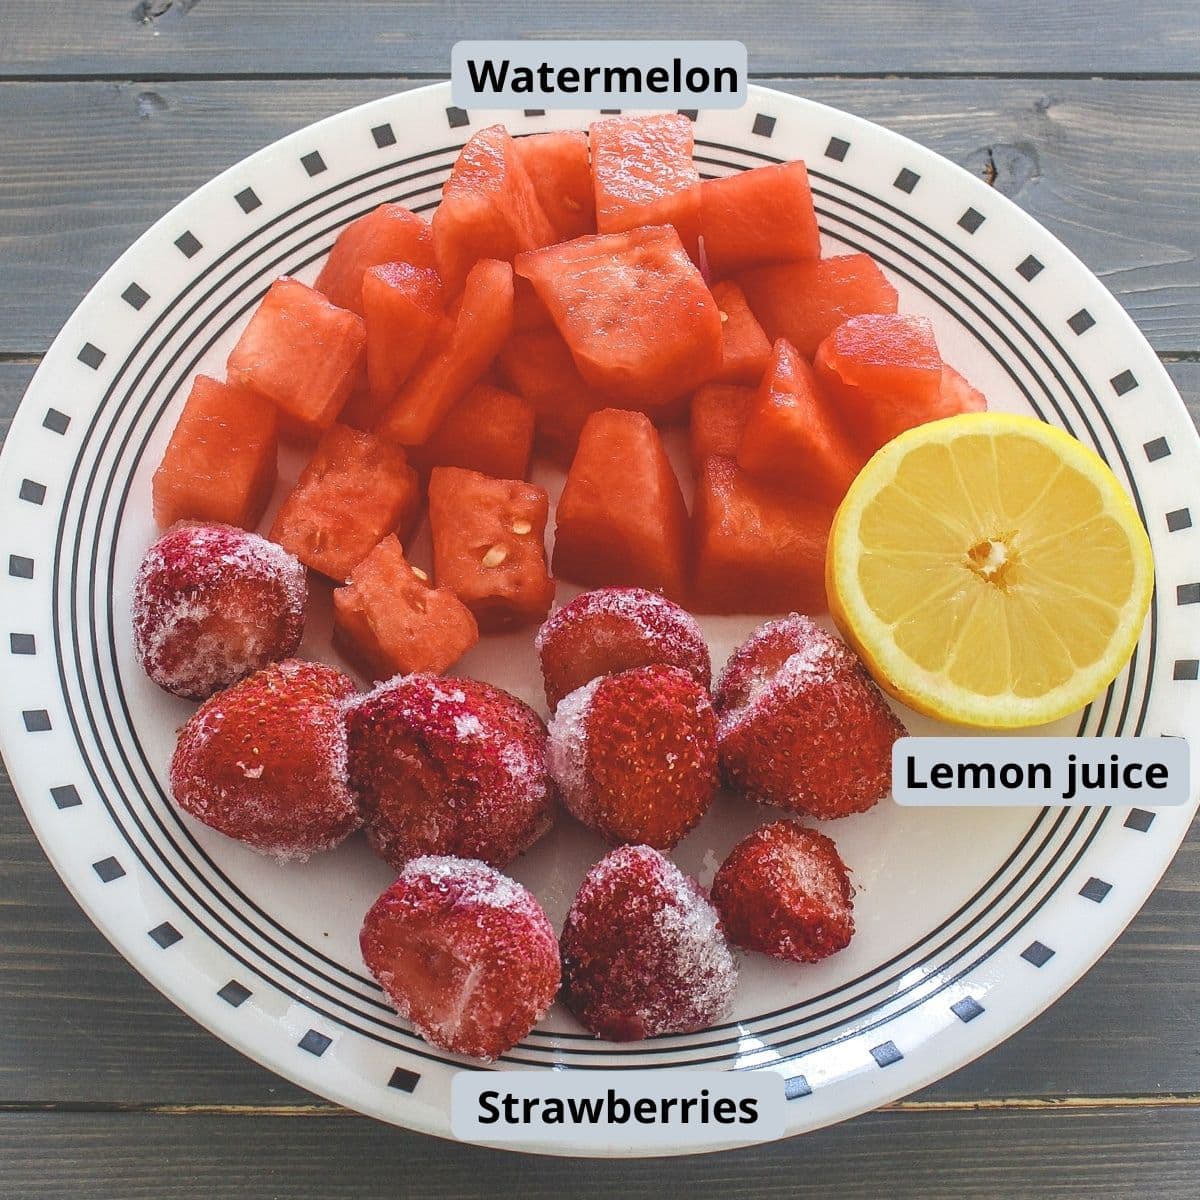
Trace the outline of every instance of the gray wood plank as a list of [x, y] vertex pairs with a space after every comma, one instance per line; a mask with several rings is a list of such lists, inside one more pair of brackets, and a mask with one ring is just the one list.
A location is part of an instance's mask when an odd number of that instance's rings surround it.
[[7, 437], [13, 417], [36, 368], [36, 361], [0, 363], [0, 447]]
[[879, 1112], [827, 1130], [748, 1150], [664, 1160], [558, 1160], [445, 1143], [354, 1117], [314, 1116], [287, 1118], [137, 1114], [0, 1115], [0, 1185], [7, 1200], [73, 1200], [82, 1195], [120, 1196], [122, 1200], [197, 1200], [236, 1195], [239, 1200], [353, 1200], [399, 1195], [408, 1200], [451, 1197], [599, 1198], [689, 1196], [702, 1200], [751, 1195], [758, 1197], [833, 1196], [849, 1200], [1085, 1200], [1155, 1197], [1159, 1200], [1194, 1200], [1196, 1193], [1195, 1139], [1200, 1135], [1200, 1111], [1193, 1107], [1117, 1108], [1074, 1111]]
[[[1195, 221], [1196, 183], [1189, 164], [1200, 133], [1200, 92], [1191, 83], [1103, 81], [824, 80], [784, 81], [781, 86], [887, 124], [980, 173], [995, 171], [995, 184], [1065, 241], [1111, 287], [1160, 351], [1200, 350], [1200, 225]], [[0, 212], [4, 212], [5, 237], [0, 249], [0, 352], [41, 352], [95, 279], [151, 222], [218, 171], [263, 145], [322, 116], [412, 84], [385, 80], [280, 82], [248, 81], [0, 85]]]
[[458, 38], [592, 37], [677, 38], [684, 29], [692, 36], [733, 38], [746, 42], [754, 73], [846, 73], [1193, 73], [1200, 50], [1200, 22], [1194, 7], [1167, 0], [1141, 0], [1134, 23], [1123, 0], [1047, 5], [1033, 0], [987, 5], [878, 0], [846, 5], [807, 3], [782, 6], [767, 0], [700, 8], [683, 0], [651, 4], [592, 4], [569, 0], [549, 8], [522, 0], [460, 0], [456, 3], [374, 0], [335, 5], [308, 0], [89, 0], [88, 4], [56, 5], [51, 19], [42, 0], [6, 0], [0, 22], [4, 74], [38, 76], [113, 73], [122, 78], [158, 73], [259, 74], [265, 70], [322, 75], [449, 72], [449, 48]]

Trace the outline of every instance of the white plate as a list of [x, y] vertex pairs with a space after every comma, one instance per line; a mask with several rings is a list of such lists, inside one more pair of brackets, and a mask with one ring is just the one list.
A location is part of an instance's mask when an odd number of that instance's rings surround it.
[[[52, 862], [92, 919], [140, 972], [217, 1036], [311, 1091], [387, 1121], [448, 1137], [449, 1079], [464, 1062], [425, 1045], [393, 1014], [362, 967], [355, 936], [363, 913], [392, 875], [359, 838], [305, 865], [278, 867], [183, 816], [165, 798], [165, 773], [175, 730], [192, 709], [151, 686], [132, 658], [128, 597], [134, 567], [152, 538], [149, 480], [195, 372], [218, 373], [246, 317], [272, 279], [284, 271], [310, 280], [341, 225], [388, 199], [428, 212], [463, 140], [498, 119], [519, 133], [586, 124], [596, 113], [461, 113], [440, 84], [345, 111], [276, 143], [209, 182], [150, 229], [95, 286], [52, 345], [17, 415], [0, 466], [0, 609], [10, 642], [0, 714], [5, 757], [25, 809]], [[848, 950], [813, 968], [743, 956], [734, 1019], [706, 1032], [620, 1046], [592, 1040], [559, 1009], [496, 1067], [712, 1067], [776, 1071], [788, 1081], [787, 1132], [798, 1134], [873, 1108], [940, 1077], [1000, 1042], [1046, 1007], [1097, 960], [1142, 904], [1172, 857], [1195, 810], [912, 810], [889, 803], [830, 827], [855, 875], [857, 936]], [[988, 394], [992, 407], [1039, 414], [1099, 450], [1134, 495], [1154, 543], [1159, 584], [1144, 635], [1128, 670], [1085, 712], [1045, 732], [1163, 735], [1194, 730], [1200, 711], [1198, 585], [1197, 435], [1162, 366], [1117, 302], [1063, 246], [1002, 196], [928, 150], [851, 115], [755, 87], [742, 111], [698, 113], [696, 157], [703, 173], [718, 174], [797, 156], [808, 162], [827, 251], [868, 250], [901, 290], [903, 310], [932, 316], [945, 357]], [[513, 868], [559, 925], [579, 880], [604, 847], [567, 819]], [[677, 851], [676, 861], [707, 884], [734, 840], [772, 814], [724, 799]], [[489, 640], [461, 665], [542, 707], [529, 633]], [[756, 621], [734, 618], [706, 621], [716, 666]], [[303, 652], [329, 659], [327, 607], [317, 606]], [[570, 1155], [569, 1139], [538, 1148]], [[913, 733], [934, 725], [904, 713]]]

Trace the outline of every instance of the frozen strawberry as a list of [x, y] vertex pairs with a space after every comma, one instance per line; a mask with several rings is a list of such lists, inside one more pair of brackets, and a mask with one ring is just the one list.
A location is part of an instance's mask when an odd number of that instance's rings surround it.
[[647, 846], [623, 846], [611, 852], [588, 872], [569, 911], [561, 940], [566, 1005], [585, 1027], [598, 1036], [616, 1041], [631, 1041], [663, 1034], [691, 1032], [714, 1024], [728, 1013], [737, 978], [735, 963], [724, 938], [717, 913], [698, 884], [657, 851]]
[[853, 890], [846, 867], [832, 839], [795, 821], [783, 820], [759, 828], [735, 846], [718, 871], [710, 890], [727, 936], [734, 944], [788, 961], [817, 962], [848, 946], [853, 934]]
[[163, 689], [186, 699], [201, 700], [259, 669], [296, 652], [304, 629], [307, 585], [305, 569], [293, 555], [259, 536], [224, 524], [178, 524], [149, 548], [135, 578], [132, 615], [135, 650], [146, 674]]
[[541, 627], [535, 639], [549, 707], [553, 710], [565, 695], [598, 677], [656, 663], [676, 666], [688, 672], [700, 687], [707, 690], [711, 682], [711, 664], [707, 645], [692, 615], [658, 593], [639, 588], [610, 587], [585, 592], [552, 614]]
[[518, 1043], [547, 1012], [560, 985], [560, 967], [557, 940], [544, 912], [530, 891], [481, 861], [442, 856], [424, 856], [411, 860], [368, 912], [360, 933], [360, 948], [366, 965], [402, 1017], [412, 1022], [423, 1039], [448, 1051], [493, 1060]]
[[361, 806], [369, 840], [377, 852], [396, 868], [421, 854], [451, 854], [503, 866], [532, 845], [553, 824], [554, 790], [545, 766], [545, 728], [535, 712], [510, 694], [481, 681], [414, 674], [389, 680], [349, 707], [348, 714], [351, 782]]
[[645, 843], [659, 849], [671, 849], [700, 819], [710, 806], [717, 786], [716, 721], [706, 690], [686, 671], [674, 666], [652, 665], [593, 680], [562, 699], [550, 724], [547, 763], [566, 807], [581, 821], [615, 843]]
[[290, 659], [269, 666], [206, 701], [183, 726], [170, 766], [170, 789], [177, 804], [197, 820], [280, 860], [308, 858], [312, 853], [336, 846], [361, 823], [348, 783], [344, 704], [356, 689], [348, 677], [329, 666]]
[[853, 651], [844, 642], [820, 628], [809, 617], [793, 614], [761, 625], [733, 654], [714, 691], [714, 706], [719, 717], [718, 740], [722, 775], [727, 785], [751, 799], [821, 818], [835, 818], [869, 809], [891, 790], [891, 745], [906, 732]]

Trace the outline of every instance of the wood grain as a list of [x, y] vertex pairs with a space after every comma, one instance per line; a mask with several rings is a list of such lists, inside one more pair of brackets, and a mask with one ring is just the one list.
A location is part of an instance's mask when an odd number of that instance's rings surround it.
[[[781, 87], [852, 111], [892, 127], [981, 174], [995, 174], [995, 184], [1067, 243], [1112, 288], [1159, 351], [1200, 351], [1200, 222], [1196, 222], [1192, 158], [1200, 133], [1200, 89], [1186, 82], [934, 80], [832, 80], [776, 81]], [[411, 80], [276, 82], [244, 80], [230, 82], [0, 83], [0, 211], [5, 213], [4, 250], [0, 257], [0, 353], [41, 352], [97, 277], [151, 222], [223, 168], [284, 134], [323, 116], [413, 84]]]
[[347, 1200], [397, 1196], [412, 1200], [452, 1197], [517, 1196], [538, 1200], [689, 1196], [701, 1200], [748, 1196], [771, 1200], [800, 1196], [860, 1200], [1090, 1200], [1100, 1196], [1195, 1200], [1195, 1142], [1200, 1133], [1200, 1110], [1186, 1107], [1112, 1108], [1056, 1111], [882, 1112], [795, 1139], [723, 1154], [662, 1160], [590, 1160], [569, 1162], [446, 1143], [351, 1116], [308, 1115], [287, 1119], [236, 1115], [96, 1114], [81, 1113], [0, 1115], [0, 1187], [7, 1200], [71, 1200], [96, 1194], [130, 1200], [199, 1200], [236, 1196], [238, 1200]]
[[698, 22], [697, 5], [680, 0], [650, 4], [616, 0], [604, 5], [568, 0], [549, 7], [524, 0], [458, 0], [453, 4], [410, 0], [357, 0], [339, 5], [303, 0], [106, 0], [48, 6], [41, 0], [5, 0], [0, 21], [3, 72], [9, 76], [146, 77], [150, 74], [312, 75], [448, 73], [450, 47], [457, 39], [587, 37], [672, 38], [687, 36], [737, 39], [747, 44], [751, 72], [818, 74], [1195, 74], [1200, 53], [1200, 22], [1195, 6], [1164, 0], [1139, 0], [1134, 21], [1124, 0], [1093, 0], [1087, 5], [1050, 5], [1034, 0], [985, 5], [940, 3], [935, 0], [874, 0], [837, 6], [808, 1], [784, 6], [764, 0], [708, 8]]
[[[1170, 0], [1096, 0], [1086, 4], [947, 5], [937, 0], [869, 0], [847, 5], [749, 3], [715, 9], [687, 3], [534, 6], [530, 3], [267, 0], [108, 0], [49, 6], [42, 0], [0, 0], [0, 82], [0, 132], [0, 438], [33, 371], [35, 359], [104, 268], [157, 217], [225, 166], [289, 131], [348, 106], [445, 74], [449, 44], [459, 36], [673, 35], [681, 28], [744, 40], [762, 80], [888, 124], [985, 176], [1065, 240], [1105, 280], [1168, 359], [1200, 357], [1200, 277], [1194, 155], [1200, 124], [1200, 8]], [[181, 1015], [114, 952], [76, 906], [43, 857], [0, 770], [0, 1194], [7, 1200], [103, 1195], [139, 1200], [492, 1196], [820, 1196], [983, 1200], [1158, 1196], [1165, 1200], [1200, 1195], [1200, 933], [1200, 832], [1194, 830], [1151, 900], [1103, 960], [1053, 1008], [995, 1051], [907, 1101], [828, 1131], [751, 1151], [666, 1162], [558, 1162], [450, 1145], [341, 1113], [256, 1066]], [[1169, 368], [1194, 416], [1200, 416], [1200, 361], [1173, 361]]]

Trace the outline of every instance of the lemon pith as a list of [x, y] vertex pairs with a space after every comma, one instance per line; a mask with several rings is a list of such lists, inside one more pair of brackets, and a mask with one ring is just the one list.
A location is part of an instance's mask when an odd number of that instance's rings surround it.
[[884, 688], [915, 710], [962, 725], [1014, 727], [1046, 723], [1083, 707], [1121, 671], [1137, 644], [1153, 590], [1153, 567], [1149, 541], [1131, 501], [1102, 459], [1071, 436], [1034, 418], [1001, 413], [971, 413], [920, 426], [887, 443], [859, 473], [835, 515], [826, 561], [827, 588], [832, 618]]

